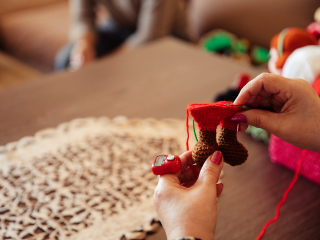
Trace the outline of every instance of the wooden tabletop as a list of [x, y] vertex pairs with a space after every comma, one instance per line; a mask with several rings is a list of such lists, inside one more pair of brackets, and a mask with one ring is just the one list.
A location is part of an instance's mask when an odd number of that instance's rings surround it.
[[4, 88], [11, 86], [20, 84], [25, 81], [29, 81], [34, 79], [35, 78], [40, 77], [41, 73], [35, 69], [6, 54], [0, 51], [0, 91]]
[[[6, 89], [0, 92], [0, 145], [17, 140], [44, 128], [57, 126], [59, 123], [69, 121], [75, 118], [91, 116], [95, 117], [124, 115], [130, 117], [185, 118], [185, 111], [187, 104], [194, 102], [211, 102], [214, 95], [226, 89], [231, 83], [235, 75], [244, 71], [256, 76], [263, 70], [235, 63], [229, 59], [204, 53], [186, 43], [169, 38], [161, 40], [124, 54], [106, 58], [85, 67], [74, 73], [64, 72], [48, 75], [39, 79], [19, 86]], [[218, 218], [216, 239], [226, 240], [255, 239], [265, 222], [274, 216], [276, 204], [280, 201], [283, 193], [294, 176], [292, 172], [270, 162], [267, 146], [263, 143], [254, 141], [251, 137], [245, 134], [240, 134], [239, 139], [247, 148], [250, 154], [247, 163], [237, 167], [232, 167], [225, 165], [224, 190], [218, 201]], [[280, 219], [268, 228], [264, 239], [320, 239], [320, 187], [304, 179], [299, 178], [281, 211]], [[166, 239], [162, 229], [158, 234], [148, 237], [148, 239]]]

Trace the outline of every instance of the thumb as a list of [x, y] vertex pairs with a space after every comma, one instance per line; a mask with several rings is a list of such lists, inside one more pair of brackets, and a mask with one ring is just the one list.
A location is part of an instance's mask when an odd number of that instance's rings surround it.
[[[253, 110], [248, 110], [235, 115], [231, 119], [233, 122], [242, 123], [254, 126], [254, 127], [261, 128], [271, 133], [276, 133], [279, 126], [279, 113], [276, 113], [264, 110], [252, 109]], [[241, 121], [238, 120], [240, 119]]]
[[216, 152], [209, 156], [203, 166], [200, 172], [199, 177], [195, 185], [201, 184], [202, 185], [204, 184], [207, 188], [208, 186], [209, 185], [216, 186], [217, 181], [218, 183], [219, 178], [222, 168], [223, 157], [221, 152], [220, 151], [216, 151]]

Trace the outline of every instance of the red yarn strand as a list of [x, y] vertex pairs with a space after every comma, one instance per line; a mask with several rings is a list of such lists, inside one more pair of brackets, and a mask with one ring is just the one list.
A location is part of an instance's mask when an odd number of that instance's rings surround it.
[[280, 215], [280, 209], [282, 205], [286, 202], [288, 194], [292, 189], [298, 178], [299, 173], [301, 168], [302, 163], [307, 152], [307, 150], [303, 150], [303, 151], [299, 160], [297, 164], [297, 167], [295, 171], [293, 179], [288, 187], [284, 192], [282, 200], [277, 204], [275, 216], [271, 219], [265, 223], [261, 231], [256, 239], [256, 240], [260, 240], [262, 238], [266, 231], [267, 227], [273, 223], [273, 222], [277, 221]]
[[187, 107], [186, 114], [186, 121], [187, 135], [186, 146], [186, 150], [189, 151], [189, 141], [188, 143], [189, 139], [189, 127], [188, 123], [190, 122], [188, 120], [189, 116], [189, 112]]

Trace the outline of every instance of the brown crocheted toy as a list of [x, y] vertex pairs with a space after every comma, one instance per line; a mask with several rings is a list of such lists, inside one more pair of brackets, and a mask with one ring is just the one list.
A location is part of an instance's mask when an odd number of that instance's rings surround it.
[[[188, 105], [187, 110], [187, 130], [188, 134], [187, 143], [187, 150], [189, 149], [188, 142], [189, 137], [188, 124], [188, 119], [189, 113], [197, 123], [200, 132], [199, 139], [192, 152], [193, 160], [201, 167], [206, 160], [214, 151], [219, 150], [222, 152], [225, 162], [233, 166], [239, 165], [245, 162], [248, 156], [248, 150], [237, 140], [237, 124], [229, 121], [229, 120], [236, 112], [242, 110], [238, 107], [235, 107], [231, 102], [221, 101], [222, 102], [210, 103], [196, 103]], [[217, 143], [216, 136], [216, 129], [220, 123], [221, 130]], [[229, 104], [231, 105], [224, 105]]]

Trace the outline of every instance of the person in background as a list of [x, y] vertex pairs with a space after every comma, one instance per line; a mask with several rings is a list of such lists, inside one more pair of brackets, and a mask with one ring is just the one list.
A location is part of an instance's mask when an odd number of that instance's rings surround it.
[[[261, 128], [290, 143], [295, 146], [320, 153], [320, 98], [309, 83], [301, 79], [291, 79], [283, 77], [279, 75], [268, 73], [263, 73], [248, 83], [243, 87], [234, 103], [236, 105], [246, 105], [267, 108], [272, 108], [275, 112], [258, 109], [253, 109], [236, 113], [231, 119], [234, 122], [239, 124], [238, 131], [243, 131], [247, 128], [248, 124]], [[208, 158], [202, 168], [196, 168], [199, 175], [198, 179], [189, 166], [193, 164], [191, 150], [180, 156], [182, 163], [181, 175], [171, 174], [161, 175], [154, 194], [154, 205], [166, 233], [168, 239], [196, 239], [211, 240], [215, 238], [217, 215], [217, 204], [216, 199], [221, 193], [223, 189], [223, 184], [217, 184], [222, 168], [223, 162], [223, 157], [220, 151], [217, 151]], [[189, 185], [184, 185], [187, 181]]]
[[[96, 0], [69, 0], [70, 4], [71, 17], [70, 38], [70, 43], [58, 52], [55, 61], [55, 70], [61, 70], [67, 68], [71, 70], [75, 70], [92, 61], [111, 52], [116, 53], [127, 51], [150, 41], [172, 34], [183, 39], [191, 39], [187, 25], [187, 18], [188, 0], [101, 0], [98, 5]], [[110, 13], [111, 17], [107, 24], [96, 26], [96, 7], [104, 5]]]

